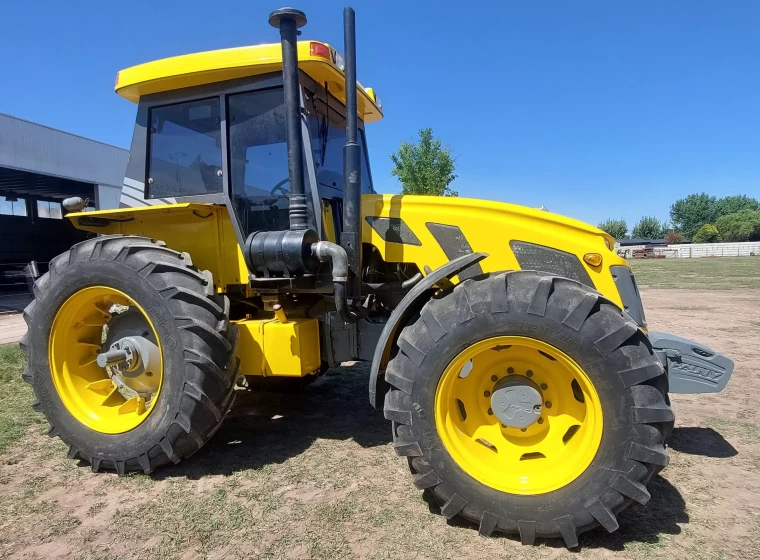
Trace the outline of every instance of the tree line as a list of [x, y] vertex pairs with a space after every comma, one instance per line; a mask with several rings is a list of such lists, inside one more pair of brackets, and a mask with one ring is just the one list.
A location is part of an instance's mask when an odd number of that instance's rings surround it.
[[[676, 201], [670, 208], [670, 221], [662, 221], [654, 216], [643, 216], [633, 227], [629, 234], [629, 227], [625, 219], [607, 219], [598, 224], [599, 228], [608, 233], [616, 239], [665, 239], [667, 243], [674, 244], [689, 240], [696, 243], [728, 241], [760, 241], [760, 203], [757, 199], [744, 195], [727, 196], [720, 198], [703, 193], [689, 195]], [[458, 196], [457, 192], [451, 189], [450, 184], [456, 179], [454, 158], [449, 147], [443, 146], [441, 140], [434, 136], [430, 128], [419, 130], [419, 139], [415, 142], [403, 142], [396, 153], [390, 155], [394, 166], [391, 172], [402, 183], [402, 194], [445, 196]]]
[[697, 243], [705, 243], [727, 241], [739, 242], [760, 240], [760, 203], [757, 199], [744, 195], [736, 195], [719, 198], [703, 193], [695, 193], [678, 200], [670, 207], [670, 221], [661, 221], [653, 216], [644, 216], [634, 226], [630, 233], [626, 219], [606, 219], [597, 226], [617, 239], [664, 239], [669, 244], [679, 243], [688, 240]]

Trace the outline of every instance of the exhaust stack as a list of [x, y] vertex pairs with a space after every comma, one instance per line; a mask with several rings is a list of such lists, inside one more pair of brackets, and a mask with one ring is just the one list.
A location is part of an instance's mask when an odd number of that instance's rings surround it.
[[347, 6], [344, 10], [344, 42], [346, 113], [346, 143], [344, 147], [344, 170], [343, 231], [340, 237], [340, 243], [348, 255], [348, 263], [351, 274], [348, 284], [347, 297], [351, 299], [360, 298], [361, 292], [361, 147], [357, 141], [358, 137], [356, 58], [355, 11]]
[[269, 23], [280, 31], [282, 51], [284, 96], [286, 112], [286, 136], [288, 152], [288, 170], [290, 187], [289, 206], [289, 218], [290, 230], [304, 230], [308, 228], [308, 216], [303, 171], [303, 142], [301, 124], [297, 45], [298, 29], [306, 24], [307, 20], [304, 12], [288, 7], [273, 11], [269, 17]]

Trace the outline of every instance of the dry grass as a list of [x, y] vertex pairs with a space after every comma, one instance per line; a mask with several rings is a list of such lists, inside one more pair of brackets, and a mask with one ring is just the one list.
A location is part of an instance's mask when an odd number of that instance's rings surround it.
[[717, 257], [709, 258], [633, 259], [629, 261], [639, 285], [648, 288], [736, 290], [741, 289], [760, 289], [760, 257]]
[[234, 410], [210, 443], [193, 458], [149, 476], [92, 474], [88, 466], [67, 459], [65, 445], [44, 435], [42, 420], [28, 412], [32, 393], [18, 378], [23, 359], [14, 348], [1, 348], [0, 413], [5, 449], [0, 452], [0, 558], [218, 558], [409, 559], [606, 558], [760, 558], [760, 421], [755, 400], [760, 388], [760, 350], [756, 343], [758, 331], [746, 328], [751, 309], [760, 309], [760, 293], [742, 292], [743, 301], [730, 309], [736, 293], [715, 292], [707, 305], [704, 293], [655, 291], [644, 292], [650, 322], [657, 328], [673, 320], [682, 326], [676, 333], [699, 338], [707, 317], [714, 317], [713, 327], [734, 328], [713, 343], [737, 359], [737, 370], [726, 392], [714, 396], [674, 395], [677, 424], [671, 440], [671, 465], [649, 483], [652, 499], [646, 507], [633, 507], [620, 514], [620, 530], [610, 535], [599, 529], [582, 535], [580, 552], [570, 553], [557, 542], [540, 543], [539, 547], [523, 547], [513, 537], [480, 538], [476, 529], [461, 522], [447, 523], [411, 484], [406, 461], [393, 455], [388, 424], [367, 403], [367, 368], [361, 365], [332, 371], [301, 394], [240, 394]]

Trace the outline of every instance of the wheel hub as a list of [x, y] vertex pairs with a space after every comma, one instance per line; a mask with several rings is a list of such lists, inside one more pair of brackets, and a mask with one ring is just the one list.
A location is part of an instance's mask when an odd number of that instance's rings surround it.
[[113, 317], [109, 324], [109, 330], [106, 342], [110, 350], [99, 355], [97, 362], [99, 366], [105, 367], [113, 381], [120, 389], [125, 398], [140, 396], [148, 399], [158, 390], [159, 377], [153, 373], [160, 367], [161, 356], [154, 335], [144, 317], [139, 311], [131, 309]]
[[491, 408], [494, 414], [505, 427], [524, 429], [536, 422], [541, 416], [543, 408], [543, 398], [539, 387], [525, 376], [511, 375], [500, 380], [495, 387], [491, 395]]
[[530, 337], [500, 336], [482, 340], [468, 346], [451, 361], [441, 376], [436, 393], [436, 429], [445, 449], [459, 466], [477, 481], [490, 487], [510, 494], [537, 495], [559, 489], [581, 475], [592, 461], [599, 447], [603, 430], [601, 402], [588, 375], [575, 361], [553, 345]]
[[74, 418], [95, 431], [111, 434], [124, 433], [137, 427], [153, 410], [160, 392], [163, 378], [163, 357], [156, 331], [142, 307], [123, 292], [107, 286], [90, 286], [77, 291], [64, 302], [54, 318], [49, 344], [49, 361], [55, 387], [65, 407]]

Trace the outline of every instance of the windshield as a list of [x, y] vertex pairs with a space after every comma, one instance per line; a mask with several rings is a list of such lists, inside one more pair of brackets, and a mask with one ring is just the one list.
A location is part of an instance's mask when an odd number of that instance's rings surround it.
[[231, 192], [232, 205], [246, 236], [255, 231], [272, 231], [288, 229], [288, 195], [289, 191], [287, 145], [286, 141], [284, 96], [282, 88], [276, 88], [232, 95], [228, 99], [229, 145]]
[[[309, 114], [308, 120], [312, 151], [314, 156], [317, 181], [321, 187], [343, 191], [343, 148], [346, 142], [346, 120], [343, 115], [332, 107], [328, 107], [322, 99], [309, 92], [306, 98], [306, 107]], [[374, 194], [365, 146], [364, 131], [359, 129], [359, 142], [362, 146], [362, 194]], [[339, 193], [330, 193], [329, 191], [325, 194], [343, 196]], [[336, 102], [331, 98], [331, 104]], [[345, 110], [341, 104], [341, 111]]]
[[[231, 95], [228, 98], [229, 163], [232, 206], [245, 237], [255, 231], [275, 231], [289, 229], [288, 205], [289, 185], [284, 98], [282, 87]], [[343, 147], [346, 141], [345, 117], [334, 109], [327, 110], [324, 102], [309, 94], [305, 96], [308, 113], [308, 122], [317, 181], [322, 198], [341, 198], [343, 189]], [[365, 149], [363, 150], [362, 165], [362, 193], [373, 193]], [[304, 174], [308, 193], [309, 175], [305, 167]], [[360, 143], [364, 146], [364, 132], [360, 130]], [[313, 210], [309, 204], [310, 219], [313, 220]], [[308, 160], [304, 157], [304, 166]], [[304, 138], [306, 144], [310, 139]]]

